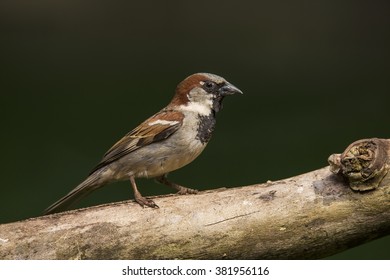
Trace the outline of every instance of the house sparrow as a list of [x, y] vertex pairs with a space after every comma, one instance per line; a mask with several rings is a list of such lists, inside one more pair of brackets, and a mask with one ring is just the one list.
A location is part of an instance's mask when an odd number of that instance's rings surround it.
[[107, 151], [102, 160], [91, 172], [85, 180], [69, 193], [46, 209], [44, 215], [63, 211], [76, 201], [87, 195], [91, 192], [111, 182], [129, 179], [134, 192], [135, 200], [142, 206], [158, 208], [154, 201], [144, 198], [139, 191], [135, 182], [135, 178], [154, 178], [158, 181], [177, 190], [179, 194], [195, 194], [197, 190], [184, 187], [167, 180], [167, 174], [186, 165], [194, 160], [203, 151], [210, 139], [216, 123], [216, 114], [222, 107], [223, 97], [242, 92], [223, 78], [214, 74], [204, 73], [197, 73], [188, 77], [177, 86], [173, 99], [167, 106], [132, 130]]

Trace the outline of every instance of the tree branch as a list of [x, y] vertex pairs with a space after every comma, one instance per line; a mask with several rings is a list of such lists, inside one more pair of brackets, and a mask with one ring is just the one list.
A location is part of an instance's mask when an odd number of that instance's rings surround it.
[[312, 259], [325, 257], [390, 233], [390, 208], [389, 141], [375, 138], [355, 142], [342, 154], [332, 155], [329, 159], [331, 166], [284, 180], [243, 187], [205, 191], [195, 195], [180, 196], [176, 195], [155, 197], [160, 209], [142, 208], [134, 202], [115, 203], [50, 215], [13, 223], [0, 225], [0, 259], [225, 259]]

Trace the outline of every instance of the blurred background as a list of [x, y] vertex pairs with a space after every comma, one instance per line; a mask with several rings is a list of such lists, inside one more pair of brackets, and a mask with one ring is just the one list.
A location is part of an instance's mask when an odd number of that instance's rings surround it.
[[[25, 1], [0, 1], [0, 66], [0, 113], [1, 131], [0, 223], [7, 223], [40, 215], [44, 209], [80, 183], [112, 144], [137, 125], [169, 102], [178, 83], [187, 76], [196, 72], [210, 72], [223, 76], [243, 91], [244, 95], [227, 98], [218, 117], [218, 125], [212, 140], [201, 156], [190, 165], [170, 175], [171, 180], [199, 189], [246, 185], [290, 177], [326, 166], [329, 154], [343, 151], [354, 140], [372, 137], [389, 138], [390, 64], [390, 1], [384, 1], [195, 1], [97, 1], [47, 0]], [[331, 259], [390, 259], [390, 237], [386, 237], [335, 255]], [[101, 189], [75, 206], [83, 207], [133, 198], [129, 182], [120, 182]], [[169, 188], [157, 184], [151, 180], [139, 180], [140, 191], [146, 196], [172, 192]]]

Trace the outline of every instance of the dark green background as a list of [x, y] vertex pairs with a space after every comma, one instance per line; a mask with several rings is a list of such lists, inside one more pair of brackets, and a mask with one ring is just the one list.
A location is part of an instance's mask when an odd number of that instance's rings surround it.
[[[41, 211], [79, 183], [113, 143], [146, 118], [168, 103], [178, 82], [194, 72], [209, 72], [222, 75], [246, 94], [226, 99], [213, 139], [203, 154], [192, 164], [172, 174], [170, 178], [185, 185], [203, 189], [250, 184], [285, 178], [313, 170], [327, 165], [327, 158], [331, 153], [342, 152], [346, 146], [357, 139], [373, 137], [389, 138], [390, 1], [218, 1], [104, 1], [37, 0], [33, 1], [4, 1], [0, 2], [1, 130], [0, 224], [40, 215]], [[337, 258], [390, 258], [390, 238], [386, 237], [332, 257]], [[128, 181], [101, 189], [77, 205], [84, 206], [133, 198]], [[152, 181], [139, 180], [141, 192], [146, 195], [169, 193], [169, 189]]]

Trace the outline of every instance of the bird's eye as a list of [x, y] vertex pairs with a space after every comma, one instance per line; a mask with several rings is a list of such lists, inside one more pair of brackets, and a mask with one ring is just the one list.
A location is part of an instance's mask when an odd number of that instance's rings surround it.
[[208, 92], [212, 92], [215, 89], [216, 85], [214, 82], [210, 81], [205, 81], [204, 85], [204, 89]]

